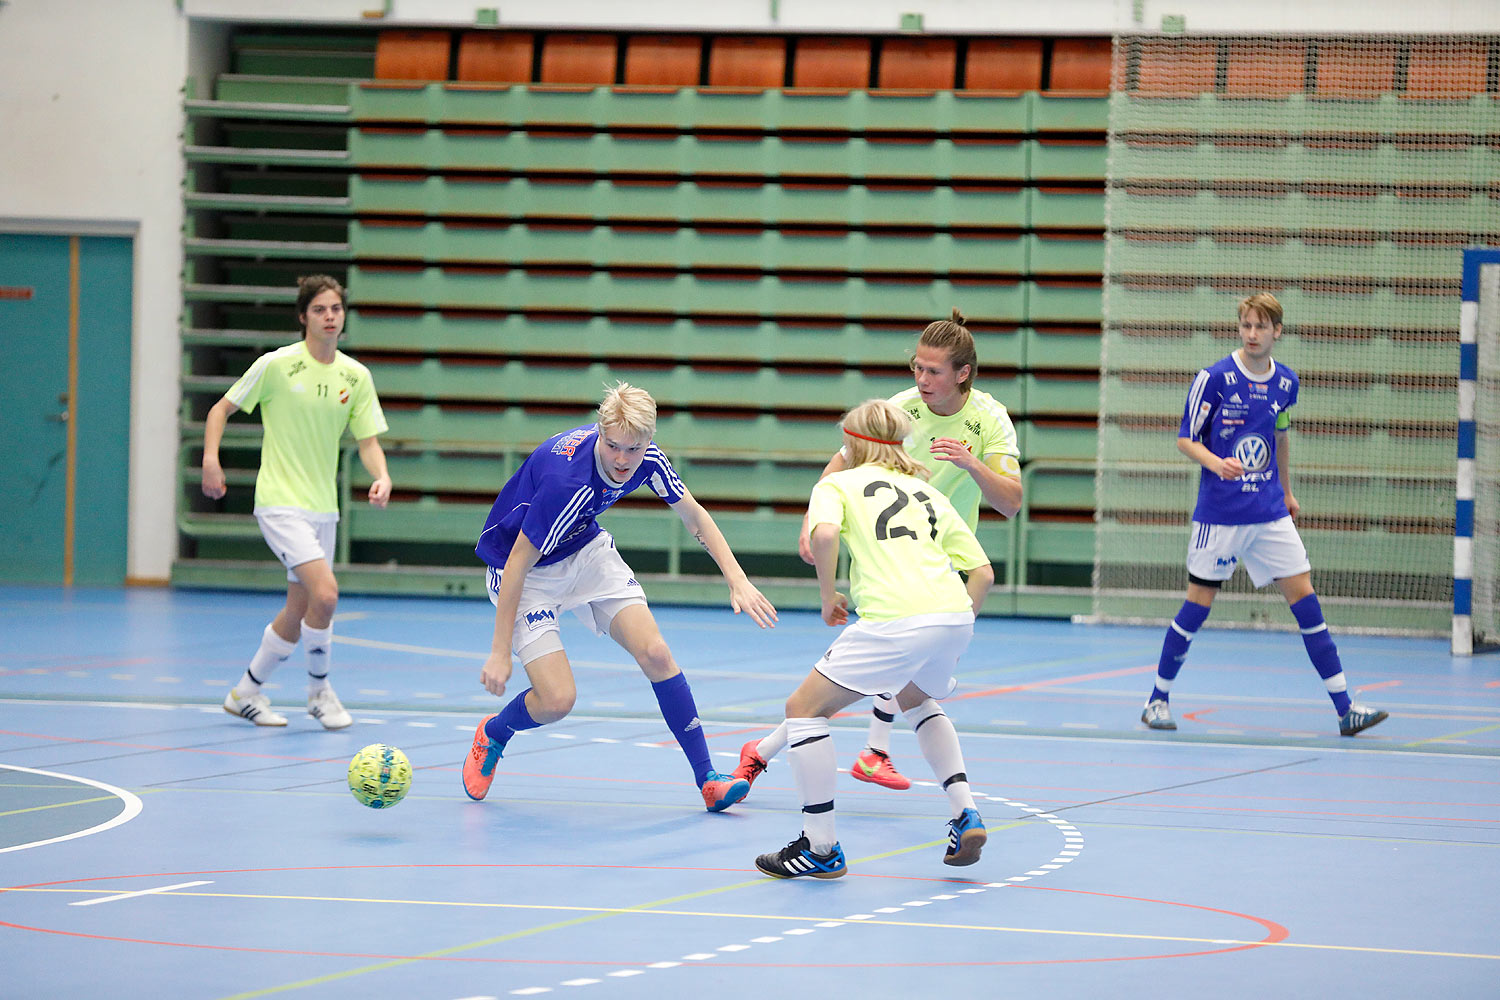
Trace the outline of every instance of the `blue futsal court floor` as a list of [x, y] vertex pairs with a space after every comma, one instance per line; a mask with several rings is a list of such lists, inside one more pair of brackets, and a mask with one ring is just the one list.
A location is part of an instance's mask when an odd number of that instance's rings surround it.
[[[588, 998], [1005, 996], [1479, 998], [1500, 997], [1500, 656], [1450, 659], [1445, 641], [1361, 637], [1334, 630], [1352, 687], [1393, 718], [1355, 739], [1340, 739], [1331, 707], [1294, 634], [1204, 630], [1173, 690], [1178, 733], [1150, 733], [1137, 722], [1159, 649], [1161, 629], [982, 619], [948, 708], [991, 836], [979, 865], [957, 870], [941, 864], [947, 807], [902, 719], [893, 736], [893, 758], [919, 784], [901, 793], [839, 777], [838, 827], [851, 872], [834, 882], [762, 878], [752, 860], [798, 834], [798, 801], [785, 761], [775, 761], [742, 805], [708, 815], [643, 678], [622, 651], [569, 620], [563, 627], [579, 683], [574, 716], [513, 740], [485, 803], [467, 800], [458, 773], [477, 721], [500, 705], [477, 684], [493, 618], [486, 602], [344, 597], [336, 623], [332, 680], [357, 724], [329, 733], [305, 716], [300, 650], [280, 670], [269, 693], [290, 726], [257, 729], [219, 709], [281, 599], [267, 594], [0, 589], [0, 997], [218, 998], [263, 996], [445, 1000], [551, 995]], [[665, 634], [693, 687], [715, 760], [732, 769], [741, 743], [778, 722], [784, 700], [835, 633], [809, 614], [790, 613], [769, 633], [726, 610], [655, 608]], [[345, 789], [347, 758], [372, 741], [403, 747], [417, 771], [411, 794], [394, 810], [366, 810]], [[842, 767], [863, 744], [864, 705], [834, 725]]]

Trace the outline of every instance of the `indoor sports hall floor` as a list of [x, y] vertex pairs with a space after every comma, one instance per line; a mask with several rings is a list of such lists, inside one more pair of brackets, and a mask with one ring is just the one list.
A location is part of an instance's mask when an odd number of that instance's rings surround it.
[[[291, 719], [285, 730], [253, 728], [218, 707], [280, 600], [268, 595], [0, 588], [0, 998], [464, 998], [556, 995], [594, 998], [994, 996], [1484, 998], [1500, 997], [1500, 655], [1451, 660], [1444, 641], [1337, 636], [1351, 683], [1393, 718], [1356, 739], [1339, 739], [1329, 703], [1295, 635], [1205, 630], [1173, 691], [1180, 732], [1151, 734], [1136, 722], [1157, 656], [1160, 629], [984, 619], [947, 709], [957, 724], [991, 838], [979, 865], [961, 870], [941, 865], [946, 800], [930, 781], [898, 793], [839, 776], [838, 823], [851, 872], [839, 881], [775, 881], [756, 874], [752, 859], [798, 834], [797, 800], [786, 764], [775, 761], [742, 805], [708, 815], [637, 667], [570, 619], [564, 628], [579, 678], [576, 715], [513, 741], [487, 802], [466, 799], [457, 770], [478, 719], [498, 706], [476, 683], [492, 617], [484, 602], [345, 597], [336, 626], [334, 681], [357, 724], [328, 733], [304, 715], [300, 652], [282, 668], [272, 699]], [[778, 721], [783, 701], [834, 633], [808, 614], [787, 614], [771, 633], [723, 610], [656, 608], [665, 633], [693, 685], [709, 743], [729, 770], [743, 741]], [[417, 769], [411, 795], [389, 811], [362, 808], [344, 787], [347, 758], [372, 741], [402, 746]], [[908, 729], [898, 720], [893, 756], [910, 776], [930, 780]], [[843, 766], [863, 744], [863, 707], [834, 730]]]

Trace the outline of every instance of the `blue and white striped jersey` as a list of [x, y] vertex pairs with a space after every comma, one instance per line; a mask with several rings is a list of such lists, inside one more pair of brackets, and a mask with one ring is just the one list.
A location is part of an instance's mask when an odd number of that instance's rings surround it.
[[595, 456], [598, 426], [594, 423], [558, 434], [538, 446], [503, 487], [491, 509], [476, 546], [476, 554], [488, 565], [503, 569], [518, 534], [523, 531], [541, 553], [537, 566], [555, 563], [576, 552], [600, 533], [597, 516], [644, 483], [667, 504], [677, 503], [687, 492], [667, 458], [654, 443], [649, 444], [640, 466], [628, 481], [619, 485], [608, 482], [599, 471]]
[[1237, 457], [1246, 471], [1238, 480], [1226, 481], [1206, 469], [1201, 470], [1198, 497], [1192, 520], [1209, 524], [1255, 524], [1278, 520], [1289, 514], [1277, 471], [1276, 430], [1288, 426], [1287, 410], [1297, 402], [1299, 382], [1295, 371], [1272, 360], [1269, 374], [1252, 376], [1233, 353], [1198, 373], [1188, 394], [1179, 436], [1202, 442], [1216, 457]]

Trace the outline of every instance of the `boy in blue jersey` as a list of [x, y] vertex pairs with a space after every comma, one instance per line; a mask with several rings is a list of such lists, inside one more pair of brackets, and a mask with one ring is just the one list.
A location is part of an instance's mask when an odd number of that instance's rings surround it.
[[1238, 303], [1240, 349], [1197, 374], [1189, 393], [1177, 444], [1179, 450], [1202, 466], [1187, 563], [1189, 579], [1186, 599], [1166, 634], [1155, 684], [1140, 720], [1154, 730], [1176, 730], [1168, 704], [1169, 693], [1194, 636], [1207, 618], [1218, 589], [1242, 561], [1255, 587], [1274, 581], [1285, 596], [1301, 632], [1305, 648], [1335, 707], [1341, 735], [1351, 736], [1386, 719], [1388, 713], [1352, 703], [1340, 660], [1310, 581], [1310, 564], [1293, 520], [1300, 508], [1290, 488], [1289, 408], [1297, 402], [1299, 385], [1297, 373], [1273, 360], [1270, 352], [1282, 332], [1282, 306], [1272, 294], [1259, 292]]
[[721, 811], [746, 796], [750, 783], [713, 770], [691, 691], [649, 611], [643, 591], [596, 516], [644, 484], [674, 510], [716, 563], [730, 586], [730, 603], [736, 614], [745, 611], [761, 628], [775, 626], [776, 609], [748, 580], [711, 516], [692, 496], [653, 441], [657, 405], [645, 390], [619, 382], [604, 395], [597, 423], [562, 432], [540, 445], [501, 489], [479, 538], [475, 553], [488, 565], [487, 586], [496, 610], [492, 647], [479, 678], [487, 691], [501, 697], [511, 676], [513, 654], [521, 662], [532, 685], [479, 724], [462, 774], [465, 791], [474, 800], [484, 799], [505, 746], [515, 733], [557, 721], [571, 712], [576, 696], [574, 678], [560, 639], [558, 614], [570, 610], [599, 635], [609, 635], [634, 657], [651, 683], [665, 720], [689, 760], [708, 811]]

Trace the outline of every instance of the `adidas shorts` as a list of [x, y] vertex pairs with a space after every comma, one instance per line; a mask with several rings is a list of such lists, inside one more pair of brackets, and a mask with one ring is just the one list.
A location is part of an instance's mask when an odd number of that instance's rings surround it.
[[1273, 581], [1299, 575], [1311, 569], [1305, 548], [1290, 516], [1273, 521], [1255, 524], [1227, 525], [1192, 522], [1192, 533], [1187, 559], [1187, 568], [1190, 574], [1205, 580], [1229, 580], [1238, 564], [1243, 564], [1254, 586], [1260, 588]]
[[313, 513], [296, 507], [267, 507], [255, 509], [254, 514], [264, 539], [277, 558], [287, 569], [288, 582], [300, 582], [293, 568], [321, 558], [333, 565], [338, 514]]
[[[512, 650], [523, 666], [544, 655], [562, 650], [558, 615], [569, 610], [598, 635], [607, 637], [614, 617], [627, 606], [647, 604], [642, 587], [616, 549], [611, 535], [603, 530], [593, 541], [572, 555], [556, 563], [532, 568], [526, 577], [513, 629]], [[486, 583], [491, 603], [497, 605], [502, 572], [498, 567], [487, 567]]]
[[893, 697], [910, 682], [935, 699], [943, 699], [957, 687], [954, 672], [958, 659], [968, 647], [973, 634], [974, 618], [971, 612], [922, 615], [885, 621], [857, 620], [844, 629], [813, 668], [835, 684], [863, 695]]

